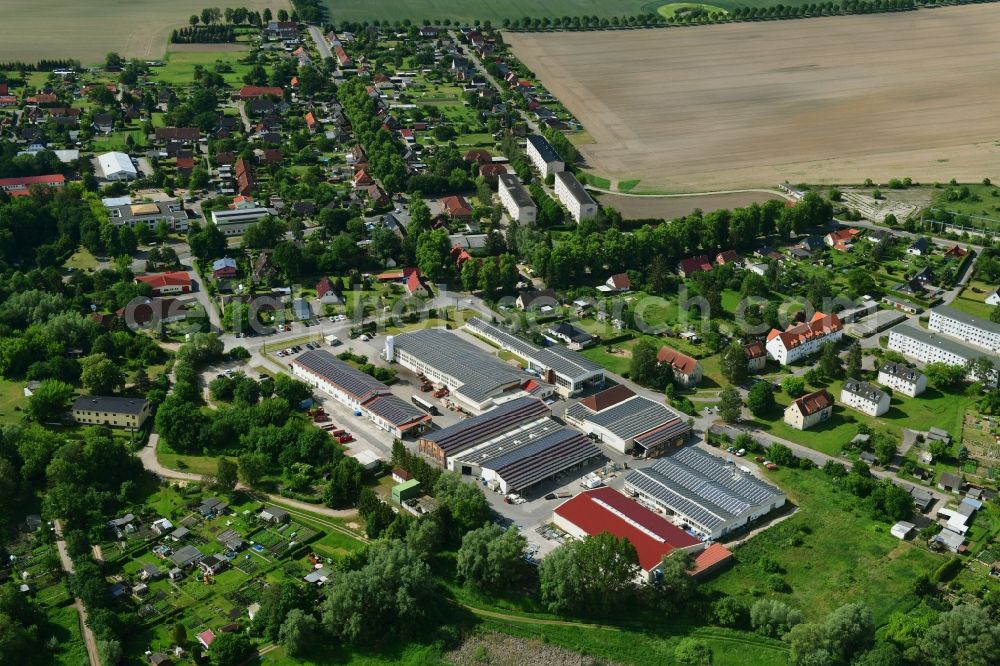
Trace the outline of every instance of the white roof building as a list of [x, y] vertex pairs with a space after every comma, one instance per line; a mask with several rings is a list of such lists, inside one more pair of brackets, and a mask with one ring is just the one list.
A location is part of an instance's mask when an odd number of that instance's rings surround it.
[[138, 177], [138, 172], [131, 159], [127, 154], [120, 152], [109, 152], [101, 155], [98, 158], [101, 169], [105, 179], [110, 180], [130, 180]]

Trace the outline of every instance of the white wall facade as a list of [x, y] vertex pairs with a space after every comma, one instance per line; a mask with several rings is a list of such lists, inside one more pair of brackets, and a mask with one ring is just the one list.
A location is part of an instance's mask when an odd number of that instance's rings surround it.
[[995, 331], [958, 320], [936, 310], [931, 310], [928, 325], [929, 330], [946, 334], [978, 347], [995, 352], [1000, 351], [1000, 332]]
[[914, 397], [922, 393], [927, 388], [927, 377], [921, 373], [917, 374], [917, 381], [911, 381], [880, 370], [877, 381], [878, 383], [891, 389], [895, 392], [901, 393], [910, 397]]
[[891, 400], [888, 394], [880, 391], [878, 400], [874, 400], [867, 396], [862, 396], [846, 390], [842, 390], [840, 398], [842, 403], [856, 410], [871, 416], [880, 416], [886, 413], [889, 409]]

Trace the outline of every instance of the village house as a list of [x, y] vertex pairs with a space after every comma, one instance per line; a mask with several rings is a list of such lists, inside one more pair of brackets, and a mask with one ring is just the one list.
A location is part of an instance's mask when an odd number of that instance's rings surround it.
[[806, 430], [830, 418], [833, 408], [833, 398], [824, 388], [794, 400], [784, 411], [784, 422], [788, 425], [799, 430]]
[[886, 362], [880, 366], [877, 380], [879, 384], [910, 397], [915, 397], [927, 389], [927, 377], [922, 373], [902, 363]]
[[713, 268], [713, 264], [707, 255], [699, 255], [690, 258], [682, 259], [678, 264], [677, 271], [681, 278], [686, 278], [698, 272], [709, 271]]
[[747, 357], [748, 371], [752, 373], [760, 372], [765, 369], [767, 358], [767, 353], [765, 345], [757, 340], [744, 345], [743, 349]]
[[77, 397], [71, 408], [72, 419], [78, 423], [88, 425], [103, 425], [111, 427], [120, 427], [130, 430], [136, 430], [142, 427], [146, 420], [150, 415], [150, 405], [147, 400], [140, 398], [86, 395]]
[[674, 380], [686, 388], [694, 387], [702, 381], [702, 368], [699, 362], [693, 358], [669, 347], [663, 345], [657, 355], [657, 364], [669, 365], [673, 372]]
[[192, 290], [192, 282], [189, 273], [182, 271], [170, 272], [137, 276], [135, 280], [136, 285], [141, 283], [148, 284], [151, 288], [152, 294], [158, 296], [190, 293]]
[[843, 382], [840, 400], [846, 405], [870, 416], [881, 416], [889, 410], [891, 400], [889, 394], [870, 383], [849, 378]]

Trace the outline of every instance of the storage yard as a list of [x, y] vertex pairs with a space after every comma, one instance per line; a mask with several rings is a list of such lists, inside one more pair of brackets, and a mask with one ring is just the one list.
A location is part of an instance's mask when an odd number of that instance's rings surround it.
[[993, 172], [1000, 150], [993, 142], [1000, 133], [996, 79], [1000, 61], [1000, 47], [992, 28], [1000, 17], [1000, 7], [991, 4], [914, 12], [824, 18], [820, 20], [729, 24], [686, 30], [643, 30], [567, 33], [512, 33], [505, 36], [517, 55], [582, 123], [595, 142], [579, 146], [592, 171], [605, 178], [642, 179], [635, 191], [698, 191], [772, 185], [779, 182], [860, 182], [869, 177], [878, 182], [905, 175], [919, 181], [976, 181]]

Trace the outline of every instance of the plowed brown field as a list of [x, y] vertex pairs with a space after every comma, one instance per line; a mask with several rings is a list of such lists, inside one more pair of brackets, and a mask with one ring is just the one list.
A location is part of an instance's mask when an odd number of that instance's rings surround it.
[[515, 53], [578, 118], [596, 142], [579, 147], [595, 173], [609, 178], [642, 179], [637, 190], [699, 191], [773, 185], [781, 181], [848, 183], [908, 176], [918, 181], [975, 180], [1000, 177], [1000, 6], [990, 4], [887, 14], [650, 30], [505, 35]]

